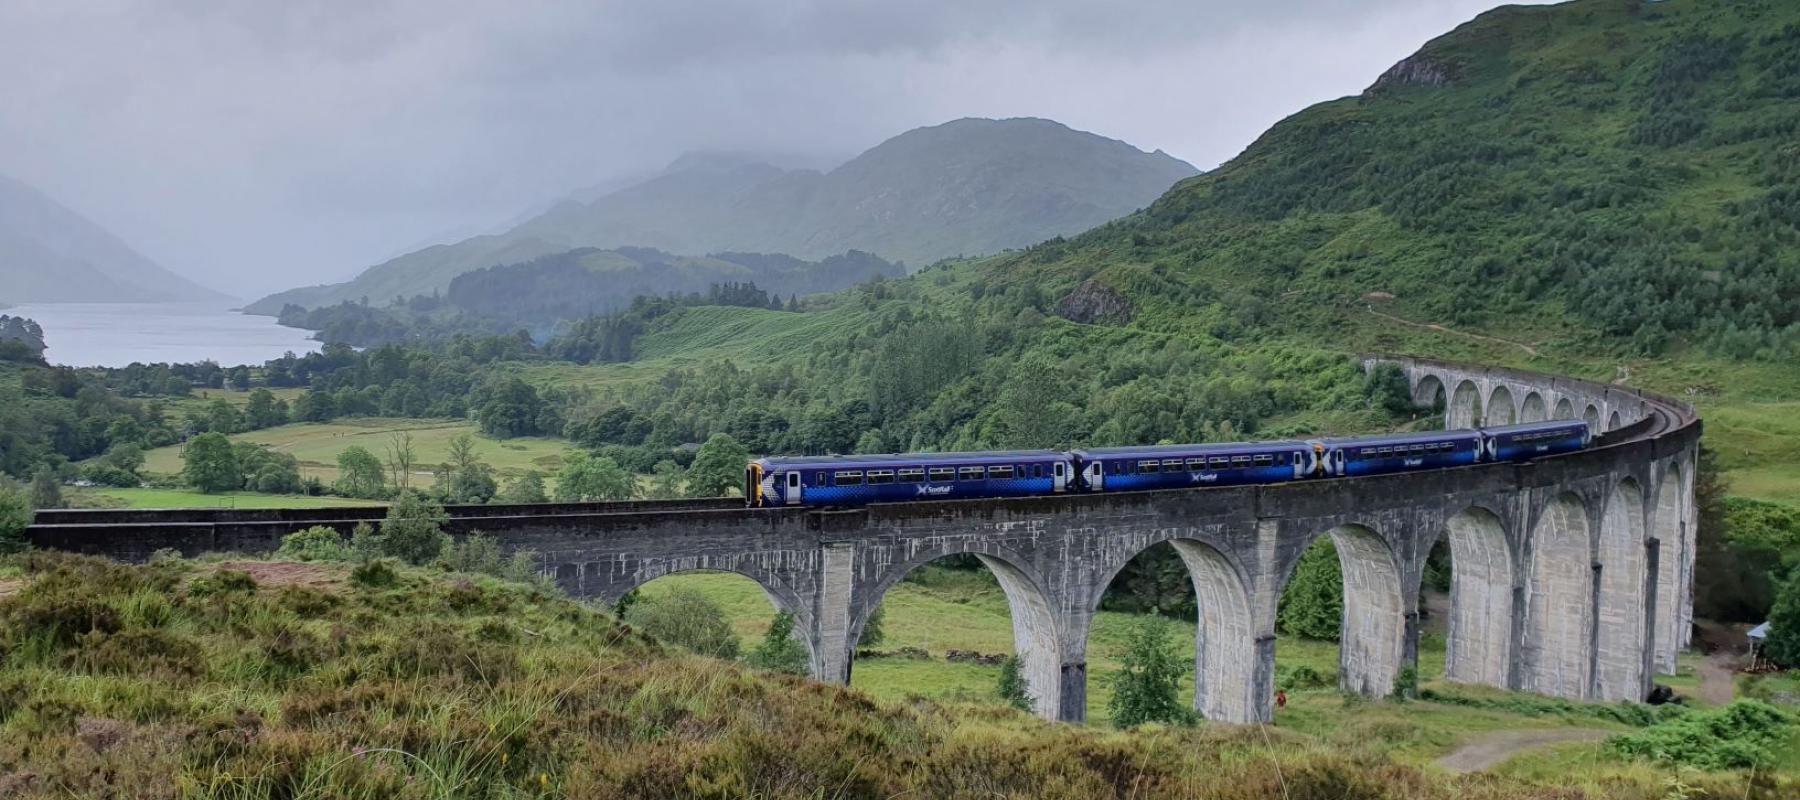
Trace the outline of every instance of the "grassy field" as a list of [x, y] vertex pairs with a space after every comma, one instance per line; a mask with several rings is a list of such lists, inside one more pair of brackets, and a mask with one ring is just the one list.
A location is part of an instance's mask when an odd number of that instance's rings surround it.
[[[316, 477], [328, 484], [337, 480], [336, 457], [350, 446], [360, 446], [383, 459], [395, 434], [411, 433], [416, 456], [415, 486], [430, 486], [432, 469], [447, 458], [449, 442], [461, 434], [477, 434], [474, 423], [466, 421], [384, 418], [352, 418], [323, 424], [311, 423], [293, 424], [231, 436], [234, 441], [251, 441], [297, 457], [303, 477]], [[532, 469], [549, 475], [559, 470], [569, 443], [558, 439], [522, 438], [498, 441], [476, 435], [476, 449], [481, 459], [493, 466], [503, 483]], [[146, 472], [173, 475], [182, 469], [180, 445], [155, 449], [146, 453]]]
[[[1000, 668], [944, 660], [945, 650], [958, 649], [991, 654], [1012, 653], [1012, 628], [1004, 594], [987, 573], [927, 566], [893, 588], [883, 602], [885, 639], [873, 649], [891, 652], [907, 646], [929, 651], [930, 660], [891, 657], [860, 659], [853, 668], [852, 685], [880, 699], [897, 703], [922, 698], [940, 702], [995, 703]], [[1492, 731], [1573, 726], [1623, 730], [1621, 723], [1578, 713], [1527, 713], [1517, 710], [1493, 710], [1440, 702], [1373, 702], [1346, 697], [1332, 687], [1291, 691], [1287, 707], [1277, 712], [1276, 726], [1312, 736], [1354, 755], [1386, 757], [1424, 766], [1473, 738]], [[647, 584], [641, 593], [652, 598], [682, 585], [708, 596], [725, 610], [747, 653], [761, 638], [775, 610], [762, 590], [750, 578], [724, 573], [697, 573], [666, 577]], [[1094, 618], [1088, 653], [1089, 724], [1106, 726], [1112, 681], [1119, 669], [1119, 655], [1136, 615], [1100, 611]], [[1276, 650], [1278, 676], [1303, 665], [1329, 676], [1337, 672], [1337, 644], [1282, 636]], [[1508, 692], [1442, 683], [1444, 637], [1429, 631], [1421, 640], [1421, 684], [1425, 688], [1461, 696], [1509, 698]], [[1684, 656], [1682, 675], [1660, 680], [1688, 693], [1697, 690], [1693, 655]], [[1189, 623], [1169, 620], [1170, 635], [1192, 656], [1193, 632]], [[1598, 746], [1590, 743], [1557, 751], [1598, 760]], [[1191, 699], [1191, 678], [1184, 683], [1183, 701]]]
[[95, 488], [70, 491], [78, 497], [97, 499], [98, 505], [145, 509], [188, 508], [313, 508], [372, 505], [384, 505], [376, 502], [338, 497], [319, 497], [284, 495], [270, 495], [247, 492], [208, 494], [188, 490], [133, 488]]

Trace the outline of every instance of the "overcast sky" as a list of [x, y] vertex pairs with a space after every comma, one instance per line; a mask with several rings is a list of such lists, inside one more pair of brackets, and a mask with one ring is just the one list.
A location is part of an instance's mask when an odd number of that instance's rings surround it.
[[656, 169], [687, 150], [724, 149], [766, 153], [830, 165], [905, 130], [965, 116], [1039, 116], [1180, 157], [1206, 169], [1232, 157], [1272, 123], [1314, 102], [1359, 92], [1395, 60], [1497, 2], [1476, 0], [688, 0], [5, 0], [0, 3], [0, 171], [37, 186], [177, 272], [238, 296], [348, 278], [367, 266], [432, 239], [490, 228], [577, 189]]

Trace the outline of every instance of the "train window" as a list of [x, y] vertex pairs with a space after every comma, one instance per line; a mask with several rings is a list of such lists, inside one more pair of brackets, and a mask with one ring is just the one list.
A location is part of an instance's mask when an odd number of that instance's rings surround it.
[[1014, 475], [1014, 467], [1010, 465], [988, 467], [988, 479], [1011, 479]]
[[1212, 468], [1219, 469], [1227, 467], [1229, 463], [1229, 459], [1227, 457], [1219, 456], [1211, 457], [1209, 463]]
[[1166, 459], [1161, 462], [1162, 469], [1167, 472], [1180, 472], [1183, 468], [1183, 463], [1181, 459]]
[[867, 472], [867, 482], [870, 484], [886, 484], [894, 482], [894, 471], [890, 470], [872, 470]]
[[923, 467], [913, 467], [911, 468], [902, 468], [896, 471], [896, 478], [897, 482], [906, 483], [916, 483], [924, 481], [925, 471]]
[[833, 476], [834, 485], [839, 486], [848, 486], [861, 485], [863, 482], [863, 473], [859, 471], [852, 472], [836, 472]]
[[978, 467], [962, 467], [959, 471], [959, 480], [980, 480], [984, 478], [986, 468], [977, 466]]
[[1139, 473], [1155, 473], [1159, 471], [1159, 462], [1155, 460], [1146, 460], [1137, 462], [1137, 468]]
[[1250, 466], [1252, 464], [1252, 460], [1250, 456], [1233, 456], [1231, 460], [1233, 468], [1242, 468]]
[[823, 471], [814, 472], [815, 482], [815, 486], [819, 487], [823, 487], [827, 486], [827, 473]]
[[1032, 477], [1035, 478], [1043, 478], [1043, 464], [1034, 464], [1031, 469]]
[[930, 467], [930, 480], [935, 482], [944, 481], [951, 481], [955, 479], [955, 469], [950, 467]]
[[1266, 455], [1258, 455], [1254, 456], [1254, 463], [1258, 466], [1269, 466], [1273, 464], [1274, 460], [1273, 456], [1264, 454]]
[[1206, 465], [1206, 459], [1202, 458], [1191, 458], [1186, 460], [1186, 468], [1190, 471], [1197, 471], [1205, 469]]

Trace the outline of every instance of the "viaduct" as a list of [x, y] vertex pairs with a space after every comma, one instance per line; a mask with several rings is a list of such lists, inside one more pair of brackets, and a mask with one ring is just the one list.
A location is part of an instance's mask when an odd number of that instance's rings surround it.
[[[996, 574], [1010, 604], [1016, 642], [1037, 714], [1070, 722], [1086, 718], [1088, 629], [1103, 593], [1128, 560], [1165, 541], [1185, 560], [1198, 595], [1196, 706], [1209, 719], [1241, 723], [1271, 719], [1278, 600], [1305, 548], [1329, 535], [1341, 560], [1345, 593], [1340, 670], [1342, 689], [1374, 697], [1387, 696], [1418, 655], [1420, 582], [1429, 551], [1447, 538], [1453, 565], [1446, 678], [1573, 699], [1641, 701], [1657, 671], [1671, 672], [1690, 631], [1695, 532], [1692, 482], [1701, 422], [1687, 404], [1634, 389], [1512, 370], [1407, 358], [1369, 357], [1364, 368], [1393, 363], [1403, 369], [1420, 405], [1443, 403], [1449, 427], [1580, 417], [1604, 430], [1590, 449], [1522, 464], [1486, 464], [1429, 472], [1259, 486], [1012, 499], [899, 503], [844, 510], [743, 508], [737, 500], [451, 508], [455, 532], [480, 530], [541, 555], [543, 570], [575, 596], [611, 601], [657, 577], [692, 570], [732, 571], [757, 581], [778, 608], [792, 613], [810, 648], [813, 674], [823, 681], [848, 682], [860, 631], [887, 591], [915, 568], [944, 556], [973, 553]], [[42, 513], [28, 535], [35, 545], [141, 560], [155, 551], [267, 553], [296, 528], [321, 524], [347, 529], [381, 509], [318, 510], [54, 511]]]

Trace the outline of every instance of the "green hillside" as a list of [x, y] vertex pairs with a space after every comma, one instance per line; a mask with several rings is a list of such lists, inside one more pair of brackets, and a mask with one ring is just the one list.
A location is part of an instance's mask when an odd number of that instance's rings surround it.
[[858, 249], [917, 268], [946, 257], [983, 255], [1081, 231], [1140, 208], [1196, 169], [1180, 160], [1041, 119], [964, 119], [900, 134], [828, 173], [780, 169], [760, 162], [685, 160], [656, 178], [585, 202], [567, 201], [505, 233], [420, 250], [374, 266], [349, 283], [284, 292], [251, 305], [253, 313], [275, 314], [287, 302], [314, 308], [366, 296], [380, 300], [447, 289], [456, 275], [490, 266], [520, 262], [578, 247], [649, 247], [685, 255], [730, 251], [778, 253], [814, 260]]
[[1139, 327], [1226, 336], [1252, 327], [1265, 314], [1288, 331], [1339, 336], [1343, 319], [1369, 309], [1542, 345], [1542, 352], [1650, 355], [1698, 350], [1721, 357], [1777, 361], [1800, 353], [1800, 150], [1800, 5], [1782, 2], [1580, 0], [1553, 7], [1507, 7], [1482, 15], [1399, 63], [1362, 95], [1314, 106], [1282, 122], [1219, 170], [1181, 184], [1146, 210], [1069, 242], [1050, 243], [998, 261], [987, 271], [1001, 286], [1029, 283], [1065, 292], [1088, 279], [1130, 298]]

